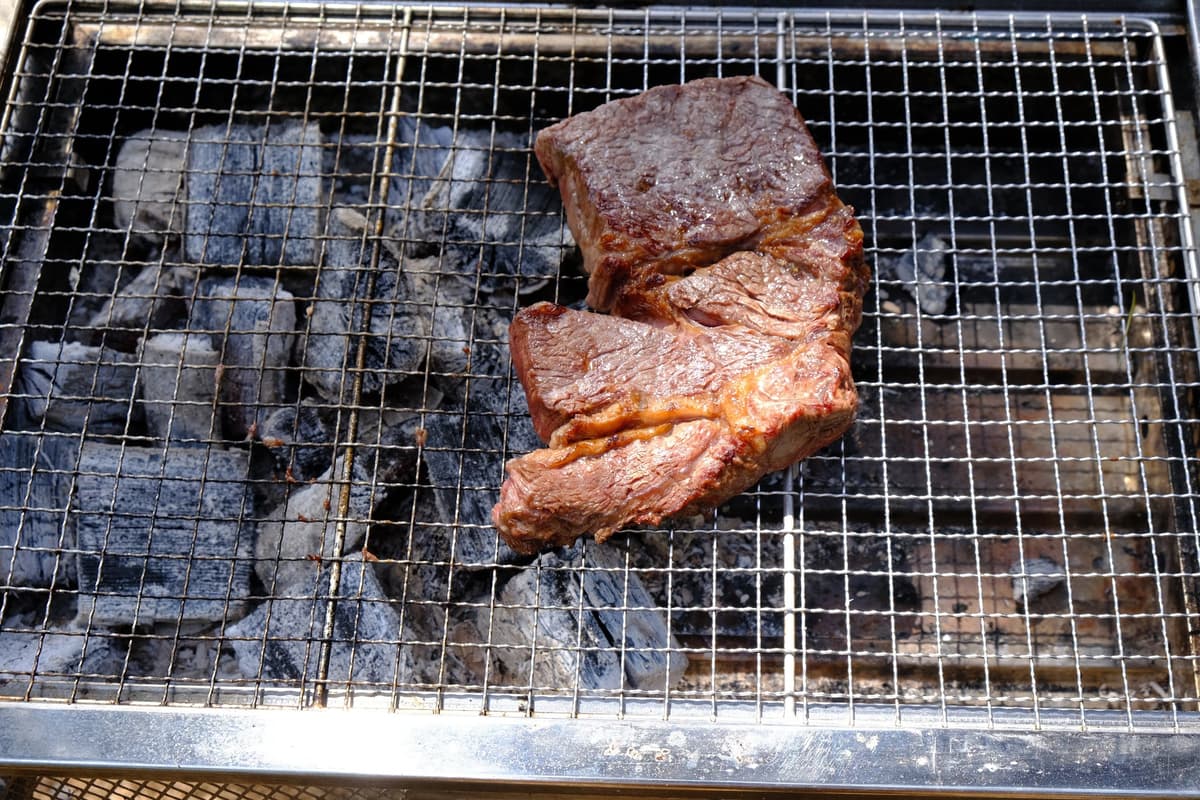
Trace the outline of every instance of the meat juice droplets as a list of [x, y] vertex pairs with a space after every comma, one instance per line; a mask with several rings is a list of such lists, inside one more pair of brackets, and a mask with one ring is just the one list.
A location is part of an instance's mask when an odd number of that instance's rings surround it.
[[519, 312], [509, 328], [512, 356], [538, 435], [550, 446], [510, 461], [492, 520], [508, 545], [523, 553], [568, 544], [589, 533], [601, 541], [625, 526], [710, 511], [768, 474], [796, 462], [839, 438], [852, 423], [858, 400], [848, 361], [868, 279], [860, 226], [838, 196], [804, 120], [784, 95], [758, 77], [735, 77], [661, 86], [565, 120], [539, 133], [534, 150], [551, 184], [558, 188], [589, 279], [588, 304], [604, 315], [541, 302]]

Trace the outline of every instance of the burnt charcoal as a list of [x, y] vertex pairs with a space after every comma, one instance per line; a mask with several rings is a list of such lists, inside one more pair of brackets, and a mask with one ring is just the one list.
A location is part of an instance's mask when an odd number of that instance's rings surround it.
[[421, 211], [412, 227], [417, 237], [442, 244], [442, 269], [461, 271], [470, 276], [479, 275], [481, 287], [488, 291], [513, 286], [513, 278], [521, 277], [520, 290], [534, 290], [557, 275], [564, 252], [574, 246], [573, 236], [565, 226], [558, 192], [543, 180], [525, 137], [479, 130], [460, 130], [444, 165], [421, 202]]
[[22, 425], [39, 427], [43, 422], [47, 430], [108, 435], [120, 435], [132, 426], [131, 415], [134, 405], [137, 364], [132, 356], [110, 348], [91, 347], [79, 343], [35, 341], [29, 344], [25, 358], [21, 360], [13, 395], [19, 396], [18, 407]]
[[243, 124], [209, 126], [192, 132], [188, 150], [187, 205], [184, 251], [190, 261], [208, 265], [285, 265], [314, 266], [318, 261], [320, 240], [328, 198], [322, 174], [323, 139], [318, 125], [276, 120], [267, 126]]
[[424, 444], [421, 453], [423, 470], [416, 502], [418, 524], [424, 532], [418, 537], [431, 558], [442, 560], [452, 558], [461, 565], [476, 566], [512, 563], [520, 558], [506, 543], [497, 540], [490, 511], [499, 498], [498, 488], [506, 460], [543, 446], [533, 428], [524, 391], [509, 371], [506, 311], [482, 306], [472, 309], [473, 333], [465, 355], [464, 376], [444, 376], [440, 384], [447, 394], [442, 408], [424, 416]]
[[585, 602], [607, 633], [607, 638], [622, 649], [621, 654], [628, 685], [637, 689], [666, 690], [675, 685], [686, 671], [688, 661], [675, 638], [669, 634], [665, 618], [636, 573], [626, 571], [624, 555], [612, 547], [589, 542], [578, 549], [583, 550], [581, 563], [586, 566], [582, 579]]
[[144, 266], [134, 278], [114, 292], [110, 298], [86, 322], [78, 334], [85, 343], [101, 343], [130, 352], [147, 331], [174, 328], [186, 315], [186, 298], [191, 297], [198, 277], [197, 269], [191, 267], [170, 266], [161, 268]]
[[180, 200], [183, 193], [184, 175], [187, 166], [188, 136], [186, 132], [147, 129], [134, 134], [123, 143], [118, 153], [111, 180], [114, 219], [117, 228], [128, 233], [130, 238], [155, 249], [160, 249], [168, 239], [178, 236], [184, 226], [184, 207]]
[[333, 423], [328, 419], [329, 411], [306, 397], [299, 405], [280, 408], [265, 419], [258, 432], [262, 442], [272, 453], [280, 469], [291, 468], [294, 480], [305, 481], [315, 478], [328, 469], [334, 460], [335, 451]]
[[[343, 560], [338, 585], [328, 677], [336, 691], [336, 683], [375, 684], [382, 688], [409, 682], [413, 669], [411, 653], [396, 642], [402, 623], [394, 605], [386, 596], [371, 564], [358, 553]], [[316, 679], [331, 578], [331, 566], [327, 563], [311, 572], [303, 584], [276, 595], [226, 631], [243, 677], [271, 682]]]
[[67, 512], [75, 463], [78, 453], [78, 438], [50, 435], [38, 436], [16, 432], [0, 434], [0, 585], [43, 587], [73, 584], [76, 576], [75, 559], [69, 554], [75, 545], [75, 529]]
[[40, 630], [35, 626], [23, 628], [0, 628], [0, 696], [21, 691], [35, 675], [39, 679], [89, 677], [115, 677], [121, 675], [125, 649], [117, 638], [104, 635], [98, 631], [72, 625], [62, 629]]
[[920, 239], [913, 250], [904, 254], [890, 265], [895, 277], [903, 282], [903, 287], [913, 298], [924, 313], [938, 315], [945, 313], [953, 286], [945, 281], [948, 244], [939, 235], [928, 233]]
[[365, 313], [369, 316], [361, 384], [365, 393], [375, 393], [388, 384], [412, 375], [425, 358], [426, 348], [420, 310], [411, 301], [408, 282], [402, 277], [399, 257], [389, 248], [382, 246], [372, 288], [371, 244], [366, 235], [367, 220], [355, 211], [341, 208], [331, 214], [325, 260], [317, 278], [316, 295], [308, 310], [310, 316], [302, 354], [303, 377], [324, 399], [336, 403], [348, 400], [354, 377], [358, 342]]
[[546, 553], [509, 579], [498, 591], [494, 608], [484, 604], [478, 624], [490, 643], [496, 684], [551, 689], [620, 689], [625, 682], [618, 647], [614, 647], [604, 626], [580, 595], [579, 551], [570, 549], [563, 555]]
[[432, 125], [425, 121], [411, 116], [400, 117], [397, 130], [398, 147], [394, 152], [393, 171], [389, 181], [388, 201], [389, 211], [385, 223], [389, 229], [396, 230], [407, 240], [421, 233], [410, 226], [405, 228], [404, 210], [419, 209], [422, 200], [444, 168], [454, 140], [453, 130], [449, 127]]
[[219, 389], [224, 431], [227, 438], [237, 440], [247, 437], [274, 411], [289, 402], [288, 375], [295, 338], [296, 312], [292, 295], [267, 278], [259, 277], [217, 278], [202, 279], [189, 323], [192, 330], [212, 334], [214, 348], [220, 353], [223, 366]]
[[142, 364], [138, 379], [148, 434], [165, 441], [198, 442], [220, 439], [222, 435], [220, 415], [214, 414], [219, 353], [213, 349], [208, 335], [171, 332], [157, 335], [143, 342], [140, 354]]
[[254, 531], [241, 520], [252, 515], [251, 499], [247, 485], [248, 457], [244, 451], [172, 447], [162, 450], [85, 442], [82, 449], [72, 513], [77, 532], [80, 593], [78, 619], [89, 624], [125, 625], [169, 621], [215, 621], [236, 619], [244, 613], [249, 590]]
[[[340, 458], [314, 481], [294, 487], [284, 504], [270, 513], [259, 523], [255, 552], [255, 571], [265, 586], [274, 593], [294, 591], [308, 581], [323, 561], [349, 552], [359, 547], [366, 535], [377, 494], [372, 481], [360, 464], [353, 465], [349, 503], [345, 517], [340, 516], [338, 509], [344, 483], [342, 479], [345, 462]], [[343, 545], [340, 552], [335, 552], [337, 526], [340, 519], [345, 519]]]
[[1067, 575], [1064, 569], [1053, 560], [1045, 558], [1029, 558], [1013, 564], [1010, 568], [1012, 591], [1016, 607], [1020, 613], [1052, 613], [1062, 611], [1059, 607], [1065, 604], [1065, 593], [1058, 591], [1066, 585]]

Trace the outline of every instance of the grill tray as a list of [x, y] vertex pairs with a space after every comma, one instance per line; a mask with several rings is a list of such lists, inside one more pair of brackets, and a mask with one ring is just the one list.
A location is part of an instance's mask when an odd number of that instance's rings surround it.
[[[1183, 31], [1157, 19], [1104, 16], [441, 9], [297, 4], [203, 5], [40, 3], [21, 35], [3, 119], [2, 236], [3, 520], [12, 533], [0, 555], [0, 746], [14, 765], [233, 771], [439, 779], [480, 778], [728, 784], [1022, 787], [1052, 762], [1057, 786], [1117, 791], [1198, 786], [1194, 763], [1162, 776], [1130, 765], [1196, 745], [1197, 723], [1196, 260], [1185, 163], [1195, 156], [1169, 80]], [[502, 479], [502, 461], [532, 446], [502, 327], [520, 307], [541, 299], [578, 303], [585, 289], [557, 204], [547, 203], [529, 137], [553, 121], [661, 83], [755, 72], [791, 94], [826, 155], [841, 197], [858, 210], [874, 275], [853, 357], [863, 406], [844, 440], [702, 518], [528, 560], [509, 557], [482, 516]], [[843, 748], [884, 768], [876, 777], [765, 757], [769, 736], [797, 747]], [[245, 742], [246, 725], [330, 747], [308, 761]], [[37, 732], [60, 726], [119, 732], [65, 755]], [[960, 739], [995, 769], [928, 759]], [[388, 738], [395, 757], [350, 757], [368, 729]], [[182, 759], [154, 746], [154, 733], [192, 725]], [[443, 760], [423, 751], [466, 734], [480, 746]], [[278, 530], [315, 537], [307, 551], [264, 547]], [[520, 753], [538, 742], [572, 758], [527, 759]], [[1101, 743], [1120, 755], [1099, 766], [1082, 754]], [[150, 358], [150, 339], [174, 354]]]

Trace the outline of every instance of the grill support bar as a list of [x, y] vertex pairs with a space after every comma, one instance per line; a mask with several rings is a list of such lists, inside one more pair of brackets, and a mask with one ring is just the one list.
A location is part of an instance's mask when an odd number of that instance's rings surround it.
[[[748, 719], [716, 726], [703, 716], [673, 722], [649, 721], [440, 715], [333, 710], [267, 711], [55, 706], [35, 703], [0, 707], [0, 765], [3, 769], [183, 777], [190, 774], [289, 779], [344, 778], [423, 785], [470, 781], [493, 786], [604, 788], [626, 785], [703, 789], [845, 788], [931, 791], [989, 797], [1032, 786], [1047, 792], [1120, 797], [1153, 797], [1200, 793], [1200, 734], [1173, 733], [1161, 716], [1162, 731], [1127, 732], [1123, 714], [1109, 715], [1110, 728], [1089, 714], [1096, 727], [1087, 734], [1072, 730], [1029, 732], [1003, 730], [1005, 715], [994, 715], [998, 727], [983, 728], [987, 715], [973, 714], [975, 726], [896, 728], [893, 708], [856, 707], [857, 728], [849, 729], [762, 724]], [[936, 723], [931, 715], [913, 712], [914, 722]], [[1043, 708], [1040, 721], [1052, 725], [1057, 715]], [[129, 735], [115, 739], [107, 734], [115, 727]]]

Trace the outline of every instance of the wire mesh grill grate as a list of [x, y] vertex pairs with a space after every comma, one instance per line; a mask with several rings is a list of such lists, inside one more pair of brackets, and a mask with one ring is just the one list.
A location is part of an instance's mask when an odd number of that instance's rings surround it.
[[[419, 9], [285, 5], [208, 9], [41, 4], [26, 27], [3, 122], [3, 315], [4, 433], [0, 437], [0, 692], [13, 698], [247, 704], [374, 703], [437, 708], [531, 708], [552, 701], [629, 716], [750, 709], [766, 718], [859, 706], [1017, 709], [1085, 724], [1090, 713], [1195, 710], [1196, 428], [1195, 261], [1164, 38], [1148, 21], [1075, 17]], [[578, 304], [586, 288], [558, 205], [529, 151], [530, 136], [555, 120], [660, 83], [753, 72], [790, 92], [826, 155], [842, 198], [857, 208], [875, 273], [853, 359], [863, 404], [844, 440], [704, 517], [522, 560], [497, 543], [488, 518], [506, 459], [536, 446], [506, 350], [506, 325], [518, 308], [543, 298]]]

